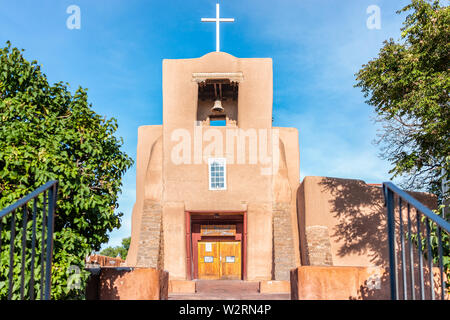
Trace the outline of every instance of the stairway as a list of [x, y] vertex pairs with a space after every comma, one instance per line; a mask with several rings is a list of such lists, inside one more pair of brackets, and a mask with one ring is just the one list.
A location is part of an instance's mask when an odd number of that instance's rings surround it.
[[290, 300], [290, 293], [260, 293], [260, 283], [256, 281], [228, 280], [196, 280], [196, 293], [169, 293], [168, 300]]

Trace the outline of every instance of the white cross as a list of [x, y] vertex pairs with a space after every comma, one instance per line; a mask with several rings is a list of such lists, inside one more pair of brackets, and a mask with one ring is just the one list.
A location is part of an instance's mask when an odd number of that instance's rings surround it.
[[216, 51], [219, 52], [220, 50], [220, 22], [233, 22], [235, 21], [234, 18], [220, 18], [220, 6], [218, 2], [216, 5], [216, 18], [202, 18], [201, 21], [204, 22], [215, 22], [216, 24]]

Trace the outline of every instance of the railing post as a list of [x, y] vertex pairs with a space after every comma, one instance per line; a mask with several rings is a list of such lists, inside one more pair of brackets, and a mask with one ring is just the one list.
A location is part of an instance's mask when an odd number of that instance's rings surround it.
[[422, 247], [421, 226], [421, 217], [420, 213], [416, 208], [416, 214], [417, 234], [418, 251], [419, 267], [419, 274], [420, 294], [421, 300], [425, 299], [424, 283], [423, 262]]
[[403, 227], [403, 215], [402, 198], [398, 197], [399, 207], [399, 229], [400, 237], [401, 263], [402, 277], [402, 281], [403, 299], [406, 300], [408, 299], [407, 289], [406, 268], [405, 244], [405, 243]]
[[40, 300], [44, 300], [44, 282], [45, 276], [44, 272], [45, 266], [45, 258], [44, 260], [45, 252], [45, 240], [46, 232], [47, 210], [48, 212], [47, 203], [47, 199], [48, 191], [44, 191], [43, 196], [43, 216], [42, 220], [41, 241], [41, 263], [40, 286], [41, 290], [40, 291]]
[[431, 300], [435, 300], [434, 284], [433, 263], [433, 254], [431, 246], [431, 242], [430, 235], [431, 237], [430, 223], [428, 218], [425, 219], [426, 227], [426, 240], [427, 246], [428, 260], [429, 276], [430, 280]]
[[31, 259], [31, 268], [30, 272], [31, 276], [30, 281], [30, 300], [35, 300], [35, 290], [34, 286], [35, 282], [34, 276], [35, 270], [34, 272], [35, 264], [35, 259], [36, 237], [36, 226], [37, 204], [37, 198], [35, 198], [33, 203], [32, 228], [32, 238]]
[[53, 250], [53, 240], [54, 218], [55, 208], [56, 204], [57, 188], [57, 183], [49, 189], [48, 198], [48, 202], [49, 206], [48, 211], [47, 232], [46, 259], [46, 263], [45, 268], [46, 266], [45, 281], [45, 295], [44, 300], [50, 300], [51, 286], [51, 274]]
[[20, 292], [21, 301], [24, 297], [25, 283], [25, 276], [26, 254], [26, 248], [27, 232], [27, 228], [28, 208], [26, 203], [23, 208], [23, 212], [22, 231], [22, 250], [21, 271]]
[[415, 300], [415, 288], [414, 267], [414, 256], [413, 252], [412, 235], [412, 229], [410, 211], [410, 205], [409, 202], [407, 206], [408, 224], [408, 242], [409, 252], [410, 270], [410, 274], [411, 292], [411, 296], [412, 300]]
[[15, 238], [15, 212], [13, 212], [11, 220], [11, 224], [10, 226], [11, 230], [10, 245], [10, 254], [8, 284], [9, 285], [8, 292], [8, 300], [12, 300], [13, 280], [14, 260], [14, 250], [15, 242], [14, 244]]
[[387, 213], [388, 234], [389, 254], [389, 263], [391, 290], [391, 300], [398, 300], [397, 267], [397, 261], [395, 247], [395, 223], [394, 200], [394, 196], [392, 191], [384, 184], [384, 192], [386, 201]]

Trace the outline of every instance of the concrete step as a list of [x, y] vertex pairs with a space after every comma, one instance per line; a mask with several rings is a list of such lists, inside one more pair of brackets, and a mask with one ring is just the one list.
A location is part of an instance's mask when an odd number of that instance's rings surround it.
[[223, 295], [240, 293], [238, 294], [258, 294], [260, 291], [260, 283], [257, 281], [228, 280], [227, 280], [198, 280], [196, 283], [196, 292], [199, 294], [219, 294]]
[[256, 293], [250, 294], [252, 293], [234, 293], [222, 294], [218, 293], [208, 294], [202, 293], [204, 294], [180, 294], [173, 293], [168, 295], [168, 300], [290, 300], [290, 294], [288, 293], [262, 294]]

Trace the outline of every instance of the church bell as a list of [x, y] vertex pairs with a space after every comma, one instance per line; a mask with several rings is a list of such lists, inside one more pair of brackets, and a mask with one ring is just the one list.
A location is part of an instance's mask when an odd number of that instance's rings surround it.
[[220, 113], [224, 112], [224, 108], [223, 108], [221, 100], [217, 99], [219, 100], [216, 100], [211, 110], [211, 111], [216, 113]]

